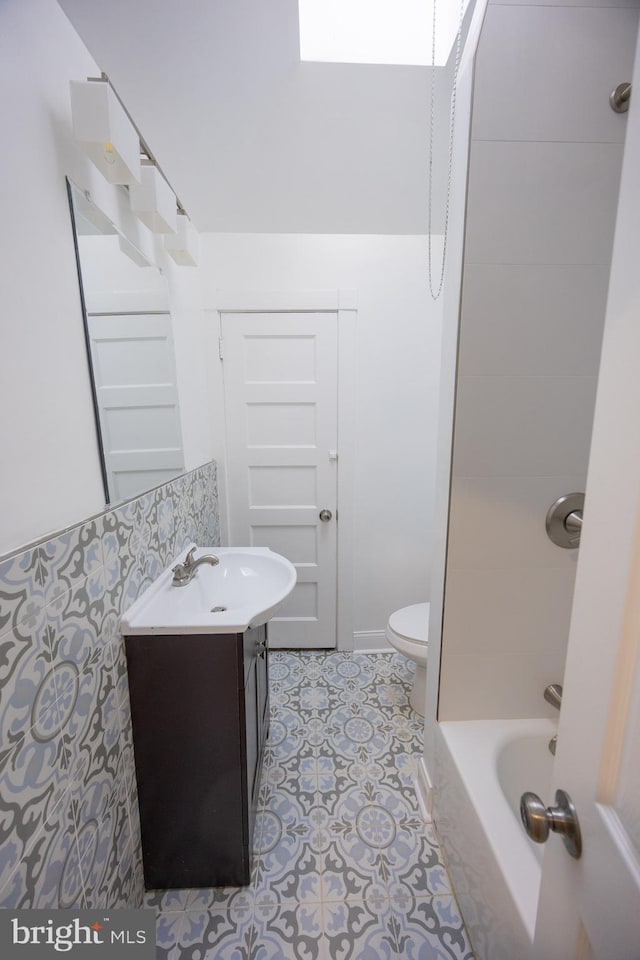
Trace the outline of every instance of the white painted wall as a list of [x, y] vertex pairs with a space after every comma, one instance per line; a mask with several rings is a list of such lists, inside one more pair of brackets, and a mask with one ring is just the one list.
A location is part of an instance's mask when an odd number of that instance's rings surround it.
[[616, 7], [503, 4], [488, 5], [477, 57], [469, 180], [439, 707], [439, 719], [535, 717], [554, 713], [541, 698], [545, 685], [563, 678], [577, 552], [559, 549], [548, 540], [544, 523], [547, 509], [558, 496], [585, 488], [587, 464], [626, 118], [610, 111], [609, 91], [632, 71], [638, 10]]
[[[0, 84], [3, 91], [3, 129], [8, 148], [2, 152], [3, 208], [5, 242], [0, 270], [2, 285], [2, 376], [0, 380], [0, 428], [3, 468], [0, 472], [0, 555], [100, 510], [104, 503], [84, 341], [76, 267], [65, 181], [67, 175], [82, 189], [89, 189], [97, 205], [152, 257], [157, 254], [147, 230], [126, 213], [122, 192], [109, 186], [73, 144], [68, 83], [100, 72], [55, 0], [5, 0], [0, 6]], [[166, 266], [175, 321], [178, 375], [186, 380], [185, 415], [190, 413], [188, 467], [208, 459], [212, 441], [205, 405], [196, 401], [193, 376], [200, 390], [207, 373], [199, 359], [198, 332], [204, 333], [196, 272], [184, 275]], [[189, 345], [179, 346], [182, 332]]]
[[356, 410], [354, 552], [354, 631], [367, 634], [383, 630], [390, 613], [396, 608], [428, 598], [430, 583], [429, 545], [432, 539], [441, 313], [428, 294], [426, 266], [427, 244], [425, 236], [362, 236], [210, 234], [202, 238], [206, 306], [215, 309], [217, 290], [296, 290], [345, 289], [358, 291], [357, 366], [352, 373]]
[[9, 0], [0, 6], [0, 84], [3, 91], [3, 123], [10, 148], [2, 151], [3, 210], [5, 239], [0, 270], [2, 277], [2, 376], [0, 380], [0, 428], [3, 468], [0, 472], [0, 502], [2, 506], [0, 553], [99, 510], [104, 501], [86, 357], [74, 251], [64, 174], [80, 172], [69, 134], [68, 80], [95, 72], [96, 66], [55, 2]]

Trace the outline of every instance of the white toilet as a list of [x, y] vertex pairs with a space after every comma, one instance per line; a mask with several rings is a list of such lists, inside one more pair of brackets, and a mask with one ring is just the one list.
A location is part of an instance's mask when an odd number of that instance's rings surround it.
[[386, 628], [386, 638], [395, 649], [416, 664], [414, 680], [410, 696], [410, 703], [415, 712], [424, 717], [429, 617], [430, 603], [424, 602], [401, 608], [390, 615]]

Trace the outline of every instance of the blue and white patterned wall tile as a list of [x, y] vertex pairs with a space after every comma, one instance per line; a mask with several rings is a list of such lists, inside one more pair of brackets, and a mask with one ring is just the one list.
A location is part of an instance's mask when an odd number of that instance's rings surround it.
[[134, 540], [134, 546], [137, 559], [143, 571], [150, 555], [158, 556], [158, 539], [155, 527], [155, 517], [156, 495], [163, 496], [164, 488], [142, 495], [136, 502], [136, 524]]
[[131, 501], [116, 508], [105, 516], [103, 528], [102, 545], [106, 586], [111, 607], [120, 615], [134, 602], [138, 595], [142, 576], [138, 552], [137, 520], [136, 501]]
[[190, 474], [179, 477], [172, 485], [171, 490], [171, 495], [174, 505], [174, 518], [175, 536], [181, 534], [185, 524], [185, 519], [189, 509], [188, 498], [189, 496]]
[[82, 844], [80, 852], [80, 867], [83, 879], [85, 897], [88, 907], [107, 907], [112, 905], [108, 899], [108, 894], [119, 872], [121, 862], [130, 845], [129, 822], [122, 785], [118, 775], [111, 780], [107, 778], [92, 780], [87, 788], [82, 783], [78, 797], [77, 820], [82, 826], [82, 837], [79, 832], [79, 840]]
[[115, 678], [113, 667], [105, 657], [93, 670], [87, 671], [80, 677], [78, 698], [65, 730], [65, 746], [69, 768], [82, 783], [85, 789], [89, 789], [95, 781], [106, 782], [110, 789], [114, 787], [121, 754], [121, 722], [117, 698]]
[[14, 747], [0, 754], [0, 906], [4, 905], [7, 896], [17, 896], [19, 892], [11, 882], [13, 875], [27, 859], [37, 861], [47, 837], [36, 840], [64, 799], [68, 785], [68, 775], [64, 760], [64, 751], [57, 704], [53, 704], [38, 720], [31, 731], [27, 732]]
[[0, 631], [10, 622], [16, 625], [24, 620], [30, 605], [34, 604], [43, 606], [52, 602], [59, 596], [67, 592], [103, 565], [100, 544], [102, 528], [102, 518], [100, 517], [37, 545], [0, 563]]
[[[46, 907], [59, 908], [68, 901], [70, 906], [81, 905], [77, 898], [81, 892], [81, 883], [77, 869], [76, 826], [72, 810], [69, 791], [60, 789], [63, 769], [59, 751], [54, 774], [48, 778], [49, 769], [46, 764], [41, 764], [39, 778], [32, 775], [42, 755], [32, 754], [35, 742], [24, 744], [28, 752], [26, 760], [28, 787], [24, 787], [22, 793], [29, 794], [14, 817], [12, 839], [23, 841], [24, 847], [19, 862], [0, 891], [0, 907]], [[62, 880], [65, 892], [60, 900], [59, 886]], [[43, 810], [47, 813], [46, 818], [37, 816]], [[56, 739], [48, 742], [55, 747]], [[3, 841], [3, 852], [8, 846]], [[45, 797], [52, 802], [43, 803]]]
[[[39, 830], [46, 836], [50, 831], [45, 825], [51, 822], [52, 812], [67, 792], [69, 770], [73, 770], [83, 789], [100, 779], [114, 789], [115, 771], [109, 768], [109, 760], [117, 764], [119, 726], [115, 698], [108, 695], [114, 688], [112, 671], [86, 671], [80, 676], [72, 665], [75, 672], [73, 682], [66, 686], [64, 692], [45, 713], [38, 718], [31, 730], [5, 758], [0, 773], [0, 809], [3, 815], [2, 855], [0, 860], [10, 871], [16, 867], [16, 852], [27, 862], [29, 845]], [[113, 707], [108, 709], [110, 699]]]
[[51, 824], [55, 830], [55, 838], [42, 861], [42, 868], [34, 877], [35, 882], [31, 896], [34, 900], [28, 905], [41, 908], [64, 909], [78, 908], [85, 906], [80, 861], [81, 841], [71, 798], [67, 797], [66, 801], [58, 808], [56, 820]]
[[111, 862], [107, 869], [104, 881], [99, 890], [95, 902], [95, 907], [114, 909], [137, 908], [141, 903], [145, 888], [136, 888], [135, 865], [137, 854], [130, 843], [124, 851], [117, 864]]
[[76, 527], [36, 549], [42, 550], [46, 547], [47, 557], [47, 579], [45, 585], [45, 598], [48, 605], [59, 596], [72, 590], [93, 573], [101, 569], [102, 565], [101, 542], [103, 518], [99, 517]]
[[52, 656], [59, 696], [63, 693], [65, 680], [62, 667], [73, 665], [79, 674], [89, 669], [101, 659], [106, 640], [104, 630], [107, 599], [102, 568], [78, 584], [70, 591], [56, 598], [47, 608], [47, 615]]
[[175, 554], [176, 533], [175, 522], [175, 506], [172, 498], [166, 498], [158, 508], [158, 519], [159, 531], [165, 531], [159, 534], [160, 544], [160, 551], [161, 561], [164, 569], [173, 559]]
[[120, 908], [136, 908], [141, 906], [143, 900], [145, 889], [139, 850], [130, 843], [124, 854], [118, 870], [113, 877], [111, 884], [106, 894], [106, 901], [109, 906], [112, 904]]
[[0, 562], [0, 634], [32, 618], [41, 614], [46, 602], [44, 584], [46, 577], [46, 568], [37, 560], [38, 552], [32, 549]]
[[173, 502], [174, 514], [174, 531], [178, 531], [184, 520], [185, 513], [188, 508], [187, 502], [189, 494], [192, 475], [197, 471], [194, 470], [176, 479], [168, 492]]
[[37, 716], [53, 704], [57, 696], [45, 614], [42, 610], [38, 618], [34, 617], [29, 624], [23, 623], [5, 633], [2, 640], [4, 658], [0, 690], [0, 749], [11, 749], [31, 727]]
[[217, 478], [217, 474], [214, 463], [213, 468], [209, 472], [209, 500], [205, 518], [205, 537], [211, 545], [220, 545], [221, 541], [220, 526], [219, 498]]
[[120, 615], [188, 542], [218, 543], [210, 538], [219, 528], [215, 464], [210, 464], [0, 562], [0, 906], [67, 907], [88, 904], [98, 906], [137, 906], [142, 902], [143, 888], [139, 820], [124, 647], [119, 631]]

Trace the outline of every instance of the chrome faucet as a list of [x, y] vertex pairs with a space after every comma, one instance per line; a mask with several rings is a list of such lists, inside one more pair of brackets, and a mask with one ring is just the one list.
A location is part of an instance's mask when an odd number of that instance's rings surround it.
[[563, 689], [562, 685], [558, 684], [549, 684], [544, 691], [544, 699], [559, 711], [561, 706]]
[[[562, 695], [563, 689], [561, 684], [549, 684], [544, 691], [544, 699], [559, 711], [562, 703]], [[557, 734], [549, 740], [548, 748], [552, 755], [555, 756], [557, 747], [558, 736]]]
[[178, 564], [172, 568], [174, 576], [173, 575], [172, 585], [177, 586], [182, 586], [188, 584], [193, 578], [197, 569], [200, 565], [206, 563], [213, 566], [219, 564], [219, 559], [213, 555], [207, 555], [194, 559], [195, 552], [197, 548], [194, 546], [187, 555], [183, 563]]

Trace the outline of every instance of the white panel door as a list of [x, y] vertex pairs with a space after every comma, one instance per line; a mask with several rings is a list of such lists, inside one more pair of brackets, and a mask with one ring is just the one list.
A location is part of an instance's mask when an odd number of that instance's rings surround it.
[[[640, 956], [640, 437], [637, 426], [640, 407], [640, 102], [637, 98], [630, 106], [585, 505], [585, 521], [578, 566], [553, 786], [568, 791], [575, 805], [582, 832], [583, 852], [579, 860], [569, 858], [559, 838], [551, 835], [544, 854], [543, 877], [534, 950], [535, 960], [637, 960]], [[634, 91], [640, 89], [640, 60], [637, 55], [633, 81]]]
[[170, 314], [89, 315], [88, 324], [94, 377], [110, 501], [116, 502], [168, 481], [184, 470], [184, 462]]
[[[325, 648], [336, 647], [337, 446], [337, 313], [222, 313], [222, 332], [227, 438], [230, 545], [265, 546], [287, 557], [296, 566], [298, 581], [291, 596], [270, 623], [268, 640], [272, 648]], [[319, 519], [322, 510], [331, 512], [330, 520]]]

